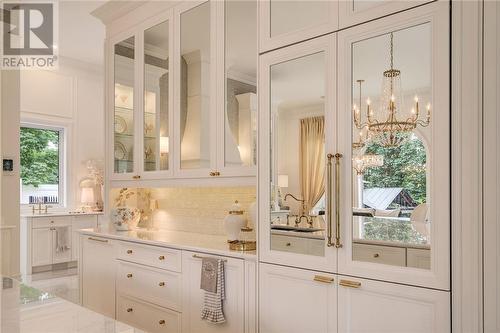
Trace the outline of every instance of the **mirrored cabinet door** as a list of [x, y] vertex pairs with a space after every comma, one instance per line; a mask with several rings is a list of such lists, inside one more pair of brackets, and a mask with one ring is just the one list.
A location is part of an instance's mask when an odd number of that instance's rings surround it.
[[264, 52], [273, 49], [298, 42], [330, 32], [337, 30], [338, 26], [338, 1], [320, 1], [313, 0], [309, 1], [279, 0], [265, 0], [259, 1], [260, 31], [260, 52]]
[[176, 94], [179, 112], [176, 122], [177, 139], [176, 146], [176, 153], [178, 157], [176, 171], [186, 176], [208, 176], [209, 170], [214, 168], [215, 160], [215, 130], [216, 122], [214, 114], [215, 110], [213, 106], [216, 91], [214, 81], [215, 75], [214, 44], [213, 46], [214, 32], [212, 28], [214, 24], [212, 15], [214, 3], [208, 2], [198, 3], [187, 2], [183, 8], [179, 8], [176, 14], [180, 36], [178, 43], [177, 58]]
[[255, 175], [257, 156], [257, 23], [257, 1], [253, 0], [242, 1], [238, 0], [226, 0], [224, 4], [224, 95], [224, 113], [219, 124], [225, 131], [219, 131], [221, 141], [218, 145], [221, 155], [219, 161], [223, 170], [223, 175]]
[[436, 4], [347, 30], [339, 34], [340, 79], [351, 84], [339, 86], [342, 122], [341, 143], [345, 155], [341, 196], [344, 203], [341, 213], [344, 222], [342, 226], [343, 247], [339, 251], [339, 272], [342, 273], [439, 288], [448, 288], [449, 264], [449, 141], [448, 66], [448, 14], [446, 5]]
[[113, 67], [113, 88], [114, 92], [113, 113], [114, 126], [113, 131], [113, 172], [115, 175], [122, 174], [128, 174], [136, 172], [134, 164], [135, 132], [135, 106], [134, 102], [135, 72], [136, 54], [135, 56], [136, 40], [135, 36], [131, 36], [112, 45], [113, 53], [112, 59]]
[[261, 254], [265, 260], [300, 267], [330, 271], [335, 270], [336, 249], [327, 246], [328, 238], [332, 231], [331, 220], [331, 193], [332, 175], [329, 169], [327, 154], [334, 150], [335, 120], [333, 105], [335, 96], [332, 81], [335, 60], [332, 51], [335, 40], [333, 36], [329, 36], [272, 52], [261, 57], [262, 89], [259, 130], [270, 134], [260, 136], [260, 155], [263, 165], [271, 165], [260, 176], [260, 185], [259, 200], [262, 208], [260, 214]]
[[144, 31], [144, 50], [143, 63], [144, 77], [143, 124], [143, 147], [144, 151], [143, 164], [144, 176], [154, 175], [159, 172], [168, 173], [171, 169], [170, 149], [172, 104], [171, 97], [171, 56], [172, 51], [171, 30], [171, 20], [165, 20], [152, 26]]

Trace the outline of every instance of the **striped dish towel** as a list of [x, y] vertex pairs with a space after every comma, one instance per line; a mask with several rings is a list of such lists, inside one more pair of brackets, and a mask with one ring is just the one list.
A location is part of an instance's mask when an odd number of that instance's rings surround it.
[[226, 321], [224, 316], [223, 309], [223, 301], [225, 298], [225, 277], [224, 264], [223, 260], [218, 259], [217, 268], [217, 287], [215, 293], [207, 291], [205, 291], [204, 302], [201, 317], [204, 320], [206, 320], [212, 323], [223, 323]]

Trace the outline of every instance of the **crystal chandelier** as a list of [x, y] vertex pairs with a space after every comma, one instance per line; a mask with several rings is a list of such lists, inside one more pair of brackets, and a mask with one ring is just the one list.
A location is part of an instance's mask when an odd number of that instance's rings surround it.
[[381, 166], [384, 164], [384, 159], [382, 155], [367, 154], [359, 156], [356, 156], [352, 159], [353, 163], [353, 167], [358, 175], [361, 175], [369, 168]]
[[353, 115], [355, 126], [362, 131], [365, 127], [368, 132], [365, 141], [361, 141], [355, 142], [355, 145], [365, 144], [368, 139], [372, 139], [385, 147], [394, 147], [398, 146], [408, 138], [409, 134], [419, 125], [425, 127], [430, 124], [431, 110], [430, 104], [427, 105], [427, 113], [425, 119], [420, 119], [420, 113], [418, 97], [414, 97], [414, 105], [409, 114], [407, 115], [400, 114], [400, 110], [404, 110], [403, 99], [403, 94], [401, 82], [401, 71], [394, 68], [393, 45], [393, 33], [390, 33], [390, 69], [383, 72], [383, 77], [382, 92], [380, 102], [380, 119], [376, 118], [369, 97], [366, 102], [366, 123], [361, 122], [361, 114], [362, 84], [365, 80], [357, 80], [359, 87], [359, 107], [353, 104]]

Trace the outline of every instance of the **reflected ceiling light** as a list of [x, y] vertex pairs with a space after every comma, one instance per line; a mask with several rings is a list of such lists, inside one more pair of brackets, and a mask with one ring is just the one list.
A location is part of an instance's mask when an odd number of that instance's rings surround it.
[[362, 84], [365, 80], [356, 80], [359, 84], [359, 107], [353, 103], [353, 116], [355, 125], [359, 129], [367, 128], [369, 137], [380, 144], [385, 147], [394, 147], [398, 146], [408, 138], [409, 134], [418, 126], [426, 127], [430, 124], [431, 110], [430, 104], [427, 105], [427, 114], [425, 119], [420, 119], [419, 99], [416, 95], [414, 99], [414, 105], [411, 109], [409, 114], [405, 115], [400, 112], [405, 109], [403, 101], [403, 93], [401, 81], [401, 71], [394, 68], [393, 33], [390, 33], [390, 69], [383, 72], [383, 78], [382, 91], [380, 103], [380, 119], [375, 115], [369, 97], [366, 101], [366, 122], [362, 123], [361, 116]]
[[358, 175], [362, 175], [369, 168], [382, 166], [384, 163], [384, 159], [382, 155], [367, 154], [359, 156], [356, 156], [352, 159], [353, 163], [353, 168], [354, 168]]

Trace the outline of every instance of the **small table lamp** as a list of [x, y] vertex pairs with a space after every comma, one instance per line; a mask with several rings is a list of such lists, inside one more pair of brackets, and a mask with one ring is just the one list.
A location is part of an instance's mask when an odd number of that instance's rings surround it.
[[92, 179], [88, 178], [85, 178], [80, 181], [81, 195], [80, 201], [82, 204], [82, 210], [85, 211], [91, 211], [94, 209], [95, 205], [95, 197], [94, 195], [95, 183]]

